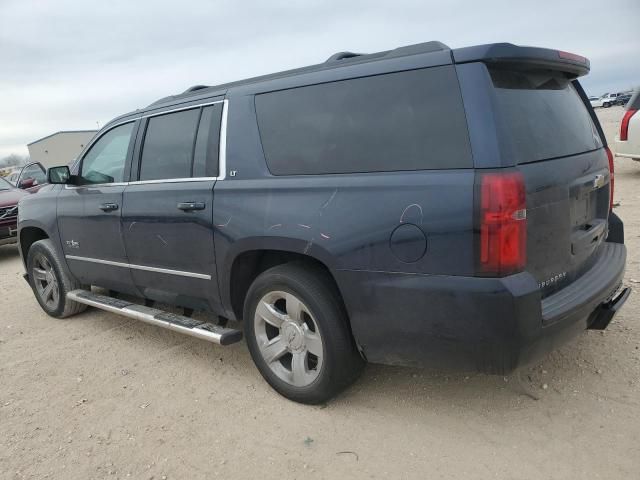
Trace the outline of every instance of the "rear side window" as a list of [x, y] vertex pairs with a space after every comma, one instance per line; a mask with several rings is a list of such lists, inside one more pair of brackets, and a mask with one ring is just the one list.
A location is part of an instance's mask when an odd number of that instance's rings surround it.
[[318, 174], [462, 168], [472, 168], [472, 160], [461, 96], [454, 67], [445, 66], [328, 83], [257, 95], [255, 101], [260, 133], [269, 170], [275, 175]]
[[489, 69], [494, 88], [497, 112], [501, 121], [501, 140], [510, 144], [510, 155], [515, 156], [514, 163], [525, 163], [571, 155], [596, 149], [603, 146], [587, 109], [572, 83], [559, 72], [544, 70], [530, 70], [523, 72], [494, 67]]
[[147, 180], [187, 178], [191, 177], [191, 166], [196, 135], [201, 109], [192, 109], [149, 118], [147, 126], [141, 160], [140, 175], [140, 180]]

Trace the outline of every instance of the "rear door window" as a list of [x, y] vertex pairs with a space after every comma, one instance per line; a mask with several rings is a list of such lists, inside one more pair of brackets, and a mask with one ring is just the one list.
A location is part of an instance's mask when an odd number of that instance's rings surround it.
[[140, 170], [140, 180], [177, 179], [191, 177], [191, 172], [193, 153], [197, 130], [201, 109], [195, 109], [182, 111], [151, 117], [148, 121], [142, 152]]
[[465, 116], [454, 66], [443, 66], [334, 82], [260, 94], [255, 99], [260, 134], [267, 163], [272, 174], [280, 175], [347, 173], [438, 169], [473, 168]]
[[148, 121], [141, 155], [139, 180], [179, 179], [197, 177], [218, 177], [218, 160], [220, 126], [222, 111], [222, 102], [215, 104], [151, 117]]
[[526, 163], [582, 153], [602, 147], [601, 141], [587, 109], [571, 81], [560, 72], [545, 70], [534, 70], [520, 71], [494, 67], [489, 68], [494, 88], [496, 107], [500, 121], [501, 140], [510, 146], [509, 151], [516, 163]]

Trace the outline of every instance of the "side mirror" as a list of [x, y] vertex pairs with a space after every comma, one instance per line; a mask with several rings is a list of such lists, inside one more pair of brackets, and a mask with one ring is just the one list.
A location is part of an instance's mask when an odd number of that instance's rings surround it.
[[50, 167], [47, 173], [47, 179], [48, 183], [53, 184], [68, 184], [71, 178], [71, 174], [70, 170], [68, 166]]
[[25, 178], [19, 182], [18, 188], [23, 189], [27, 189], [33, 187], [35, 184], [35, 180], [32, 178]]

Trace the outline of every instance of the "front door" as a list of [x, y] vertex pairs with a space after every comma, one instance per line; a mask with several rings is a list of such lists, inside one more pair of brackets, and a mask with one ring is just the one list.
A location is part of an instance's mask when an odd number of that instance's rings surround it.
[[133, 284], [129, 269], [123, 241], [121, 220], [123, 195], [129, 170], [128, 166], [132, 151], [137, 122], [130, 122], [115, 127], [105, 132], [90, 148], [81, 161], [74, 186], [66, 185], [58, 197], [58, 227], [64, 254], [71, 273], [83, 283], [102, 287], [133, 294], [137, 293]]
[[124, 192], [123, 227], [125, 246], [135, 284], [146, 298], [190, 308], [220, 311], [215, 261], [212, 218], [213, 191], [218, 171], [219, 129], [223, 102], [216, 103], [152, 116], [140, 127], [145, 133], [136, 150], [132, 181]]

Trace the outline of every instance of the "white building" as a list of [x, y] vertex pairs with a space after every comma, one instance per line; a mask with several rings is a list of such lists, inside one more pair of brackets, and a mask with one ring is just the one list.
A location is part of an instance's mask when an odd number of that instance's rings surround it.
[[76, 158], [81, 151], [93, 137], [97, 131], [95, 130], [78, 130], [74, 131], [60, 131], [52, 134], [30, 143], [27, 145], [31, 161], [35, 162], [39, 162], [48, 168], [53, 166], [66, 165]]

